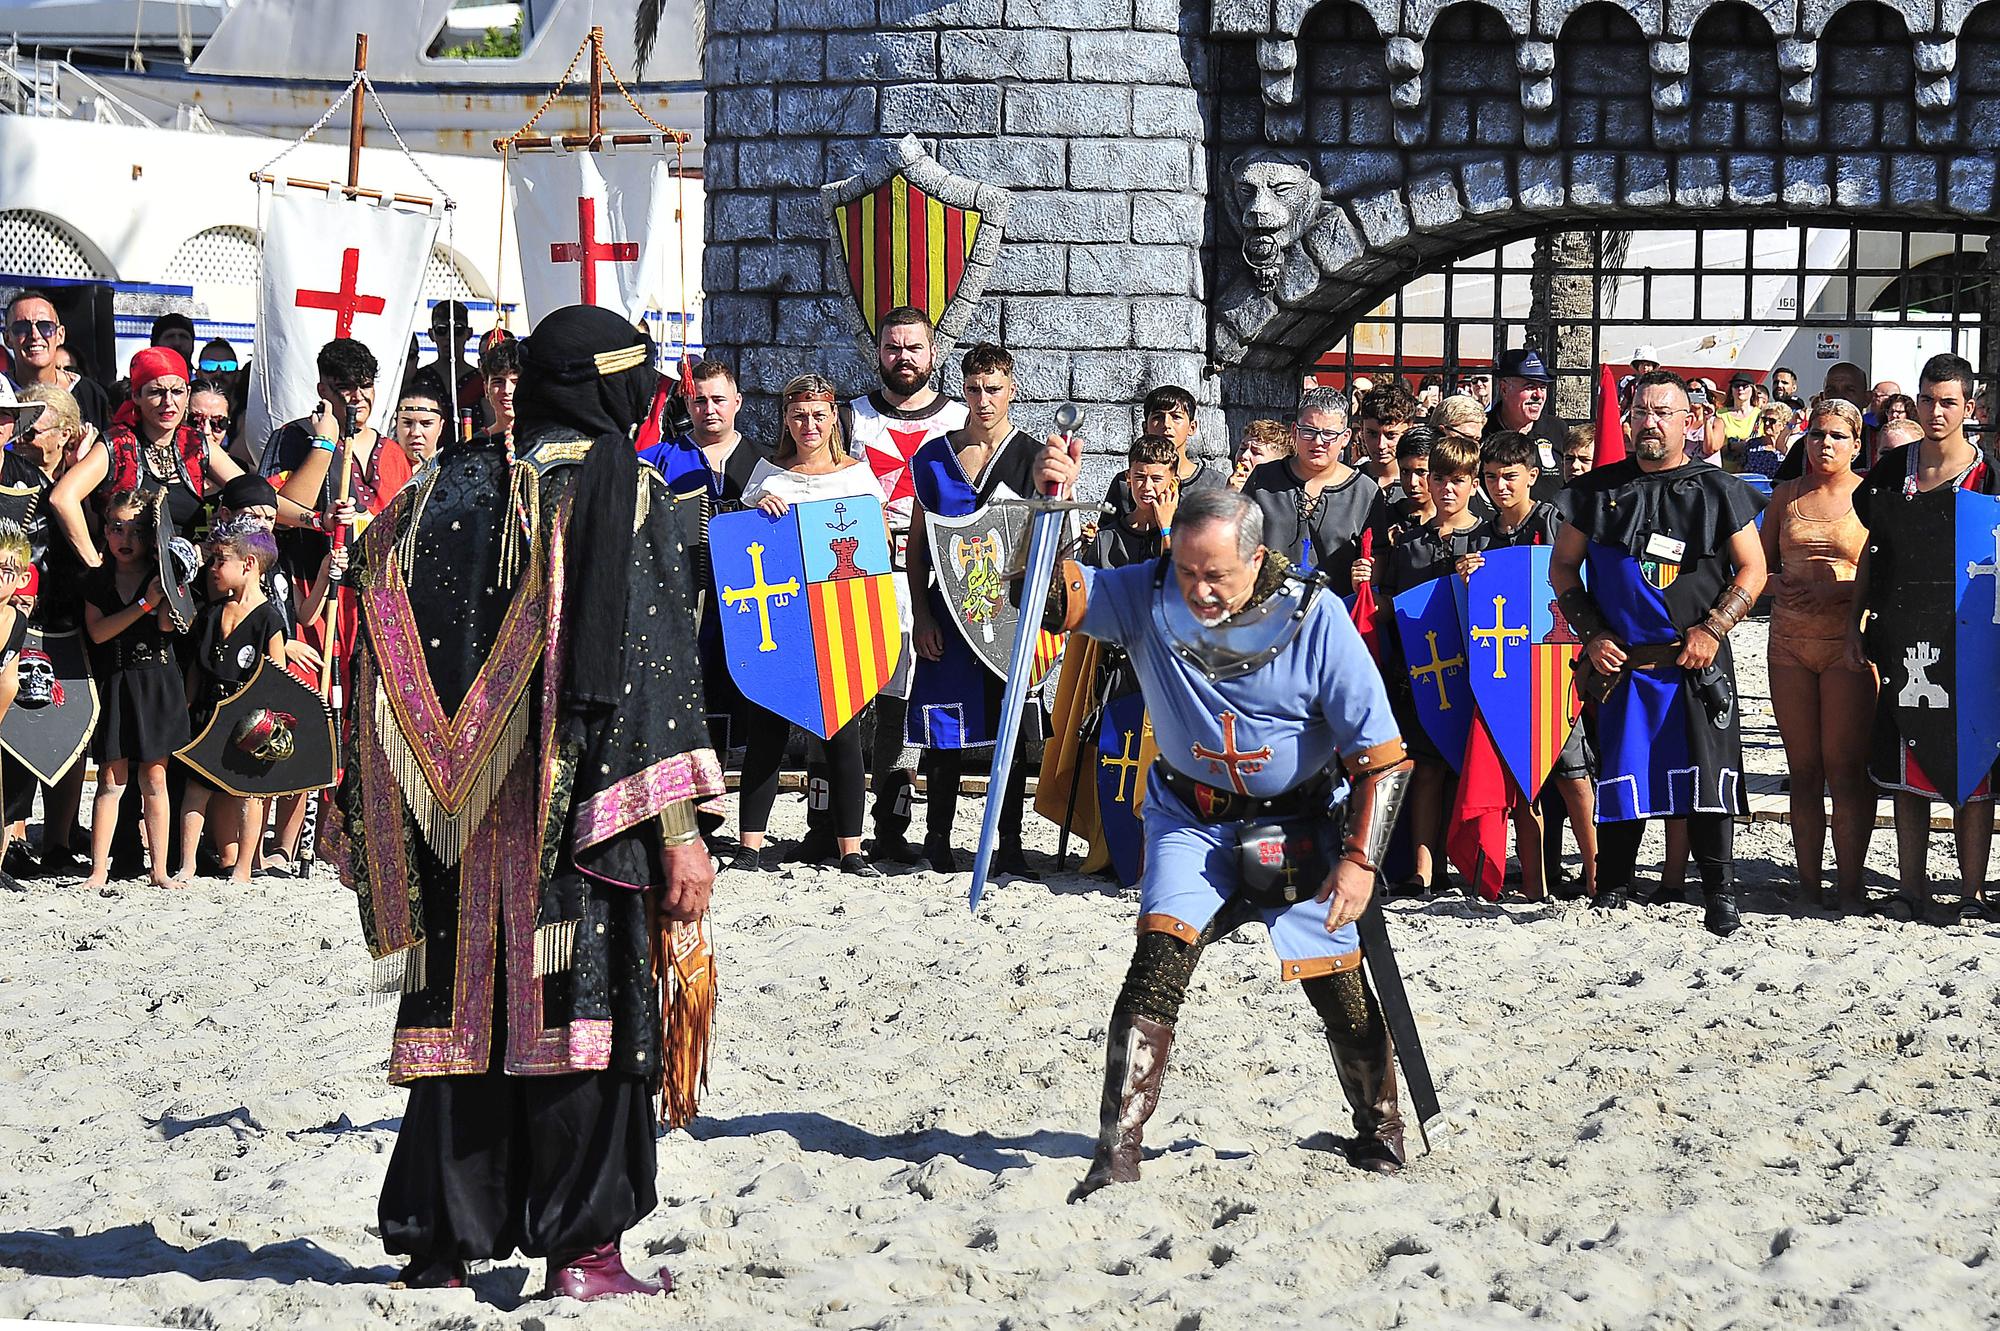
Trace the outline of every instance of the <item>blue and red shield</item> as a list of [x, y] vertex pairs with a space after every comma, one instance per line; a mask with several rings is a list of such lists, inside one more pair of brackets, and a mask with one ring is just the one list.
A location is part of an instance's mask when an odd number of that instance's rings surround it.
[[2000, 498], [1941, 489], [1878, 507], [1879, 544], [1894, 552], [1894, 597], [1882, 598], [1870, 631], [1870, 644], [1903, 746], [1901, 772], [1889, 774], [1898, 786], [1929, 793], [1956, 807], [1978, 792], [2000, 754], [2000, 696], [1993, 684], [2000, 661], [2000, 601], [1995, 601], [2000, 564]]
[[709, 522], [709, 544], [727, 665], [744, 697], [824, 739], [839, 731], [881, 690], [896, 666], [901, 646], [896, 597], [880, 501], [870, 496], [797, 503], [778, 519], [757, 510], [718, 515]]
[[1143, 696], [1135, 690], [1108, 702], [1102, 720], [1096, 754], [1098, 805], [1101, 827], [1114, 869], [1122, 885], [1129, 887], [1138, 882], [1143, 864], [1143, 823], [1134, 811], [1147, 774], [1139, 758], [1143, 743], [1146, 714]]
[[1396, 594], [1393, 600], [1393, 616], [1416, 712], [1425, 732], [1455, 771], [1462, 761], [1472, 721], [1474, 700], [1467, 678], [1467, 656], [1461, 639], [1459, 613], [1452, 589], [1460, 580], [1447, 575]]
[[1483, 565], [1467, 579], [1451, 579], [1460, 598], [1471, 691], [1510, 775], [1527, 798], [1536, 797], [1569, 737], [1581, 707], [1570, 666], [1582, 645], [1560, 612], [1549, 579], [1551, 547], [1542, 544], [1485, 551]]

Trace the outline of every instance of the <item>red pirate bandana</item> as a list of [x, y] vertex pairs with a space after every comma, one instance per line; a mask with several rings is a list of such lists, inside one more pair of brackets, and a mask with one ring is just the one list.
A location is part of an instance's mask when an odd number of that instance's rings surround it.
[[142, 350], [134, 355], [130, 364], [130, 393], [136, 397], [149, 382], [162, 377], [177, 377], [185, 381], [190, 377], [186, 362], [180, 354], [167, 347], [154, 346]]

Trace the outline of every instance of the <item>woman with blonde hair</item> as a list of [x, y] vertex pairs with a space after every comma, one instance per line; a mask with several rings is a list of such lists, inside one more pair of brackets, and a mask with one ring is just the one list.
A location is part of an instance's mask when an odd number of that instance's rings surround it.
[[1476, 398], [1463, 394], [1457, 394], [1443, 399], [1431, 413], [1428, 420], [1431, 427], [1442, 435], [1453, 435], [1478, 443], [1485, 430], [1487, 414]]
[[[80, 458], [100, 446], [96, 429], [82, 418], [80, 405], [69, 389], [35, 382], [20, 390], [21, 403], [39, 403], [43, 410], [16, 434], [0, 468], [0, 484], [37, 490], [42, 494], [25, 526], [38, 576], [38, 593], [31, 599], [34, 626], [48, 633], [71, 633], [81, 624], [84, 565], [65, 530], [55, 520], [48, 497], [57, 483]], [[82, 872], [85, 856], [73, 845], [87, 764], [76, 761], [54, 786], [42, 786], [19, 760], [9, 754], [0, 756], [0, 790], [5, 790], [6, 820], [17, 827], [1, 868], [18, 876], [49, 876]], [[44, 816], [39, 864], [29, 864], [25, 827], [38, 789], [42, 791]]]
[[[759, 461], [744, 488], [743, 503], [775, 518], [783, 516], [793, 504], [816, 500], [869, 496], [882, 501], [882, 489], [871, 467], [848, 452], [840, 430], [835, 386], [821, 375], [796, 376], [782, 389], [783, 431], [776, 458]], [[745, 700], [749, 711], [748, 740], [742, 771], [739, 819], [741, 850], [731, 867], [765, 871], [777, 867], [777, 859], [765, 846], [768, 819], [776, 797], [778, 774], [792, 727], [782, 718]], [[842, 872], [855, 876], [880, 877], [880, 872], [860, 853], [866, 776], [862, 716], [856, 716], [824, 742], [829, 797]]]
[[1844, 652], [1848, 625], [1852, 621], [1856, 566], [1869, 536], [1852, 503], [1862, 478], [1853, 465], [1862, 445], [1863, 423], [1859, 408], [1841, 399], [1826, 399], [1811, 410], [1804, 439], [1804, 474], [1776, 485], [1762, 524], [1762, 540], [1771, 574], [1765, 588], [1773, 596], [1768, 651], [1770, 694], [1790, 773], [1790, 822], [1798, 868], [1798, 895], [1806, 903], [1821, 904], [1826, 818], [1822, 792], [1831, 789], [1838, 898], [1826, 903], [1845, 911], [1861, 909], [1864, 897], [1864, 862], [1875, 813], [1875, 794], [1866, 770], [1871, 727], [1856, 720], [1873, 716], [1878, 685], [1872, 669], [1855, 669]]

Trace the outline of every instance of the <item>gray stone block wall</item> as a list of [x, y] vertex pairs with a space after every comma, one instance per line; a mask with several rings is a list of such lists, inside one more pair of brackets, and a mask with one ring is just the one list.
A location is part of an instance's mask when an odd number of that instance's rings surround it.
[[833, 4], [713, 0], [706, 70], [708, 220], [704, 333], [715, 354], [741, 362], [753, 422], [766, 431], [776, 422], [769, 392], [790, 373], [819, 369], [855, 395], [874, 386], [869, 360], [841, 317], [817, 188], [858, 169], [879, 146], [913, 133], [946, 169], [1012, 191], [1012, 210], [978, 316], [949, 359], [941, 385], [955, 391], [957, 354], [980, 335], [1000, 338], [1018, 357], [1018, 421], [1040, 431], [1063, 400], [1084, 406], [1096, 475], [1106, 479], [1138, 427], [1137, 397], [1156, 383], [1179, 383], [1204, 401], [1202, 437], [1222, 451], [1216, 380], [1204, 375], [1208, 162], [1198, 89], [1204, 70], [1198, 8], [1136, 0], [836, 0]]
[[[1561, 0], [711, 0], [706, 72], [709, 122], [705, 332], [716, 352], [740, 360], [758, 419], [769, 421], [768, 392], [792, 372], [816, 367], [855, 393], [871, 385], [869, 358], [838, 316], [836, 267], [814, 205], [819, 186], [856, 171], [903, 134], [915, 134], [948, 170], [1010, 189], [1014, 208], [982, 303], [963, 341], [994, 335], [1018, 353], [1023, 424], [1040, 429], [1055, 403], [1072, 398], [1087, 408], [1102, 473], [1137, 428], [1136, 394], [1156, 382], [1178, 382], [1198, 395], [1206, 452], [1224, 449], [1223, 403], [1232, 420], [1288, 407], [1302, 368], [1417, 269], [1544, 227], [1826, 220], [1991, 229], [1996, 210], [1995, 144], [2000, 142], [2000, 0], [1897, 0], [1887, 6], [1820, 0], [1641, 0], [1617, 6]], [[1231, 164], [1247, 151], [1278, 149], [1310, 164], [1320, 210], [1277, 267], [1252, 274], [1227, 211]]]

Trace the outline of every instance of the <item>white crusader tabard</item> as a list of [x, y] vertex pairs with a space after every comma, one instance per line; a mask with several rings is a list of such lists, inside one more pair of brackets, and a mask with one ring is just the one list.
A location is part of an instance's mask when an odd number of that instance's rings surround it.
[[369, 423], [386, 431], [396, 408], [395, 384], [400, 380], [421, 298], [425, 266], [439, 227], [439, 213], [345, 198], [335, 193], [281, 188], [273, 190], [266, 229], [251, 403], [253, 439], [285, 422], [308, 416], [318, 402], [316, 356], [325, 342], [349, 336], [367, 345], [380, 367], [375, 405]]
[[675, 214], [684, 196], [698, 210], [699, 194], [683, 189], [672, 173], [671, 159], [658, 149], [644, 146], [597, 152], [532, 150], [511, 154], [508, 164], [524, 296], [531, 325], [558, 308], [578, 304], [601, 305], [635, 321], [651, 310], [676, 313], [687, 307], [681, 277], [689, 258], [681, 253], [685, 229]]

